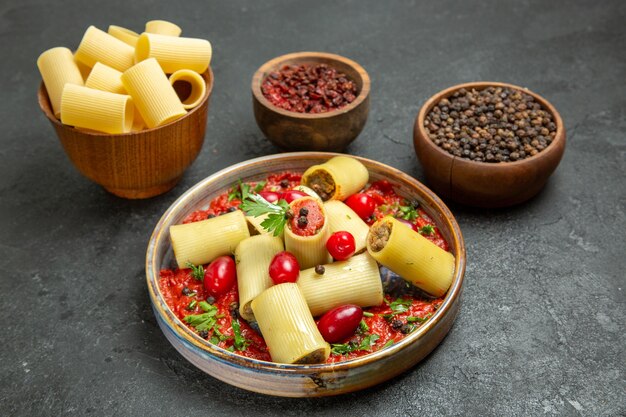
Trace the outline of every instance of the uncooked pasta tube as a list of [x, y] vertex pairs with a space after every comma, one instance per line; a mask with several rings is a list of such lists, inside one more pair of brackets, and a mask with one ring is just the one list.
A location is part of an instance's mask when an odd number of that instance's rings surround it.
[[239, 292], [240, 315], [247, 321], [254, 321], [254, 315], [250, 305], [252, 300], [273, 284], [269, 274], [269, 266], [274, 256], [284, 250], [282, 240], [278, 237], [267, 235], [262, 235], [252, 236], [240, 242], [235, 251], [238, 290]]
[[122, 82], [124, 86], [133, 99], [145, 123], [150, 129], [170, 122], [183, 116], [186, 112], [176, 93], [159, 65], [155, 59], [148, 59], [137, 64], [122, 74]]
[[297, 283], [301, 290], [313, 316], [318, 316], [336, 307], [347, 304], [353, 304], [363, 307], [380, 305], [383, 301], [383, 288], [378, 266], [375, 260], [367, 252], [353, 257], [346, 261], [336, 262], [324, 265], [324, 273], [320, 275], [312, 268], [301, 271]]
[[355, 252], [358, 253], [362, 251], [366, 248], [366, 240], [369, 230], [369, 226], [348, 206], [342, 202], [337, 200], [331, 200], [324, 203], [329, 222], [330, 232], [331, 234], [339, 231], [346, 231], [351, 233], [355, 240]]
[[178, 37], [182, 34], [182, 29], [177, 25], [173, 23], [167, 21], [161, 20], [153, 20], [146, 23], [145, 28], [145, 32], [148, 33]]
[[83, 79], [83, 81], [87, 79], [92, 69], [92, 68], [88, 66], [77, 60], [75, 56], [74, 55], [74, 60], [80, 72]]
[[37, 64], [47, 91], [54, 114], [58, 118], [60, 117], [61, 103], [61, 98], [64, 86], [67, 83], [79, 85], [83, 85], [83, 78], [71, 52], [68, 48], [61, 47], [57, 47], [48, 50], [42, 53], [37, 60]]
[[86, 31], [78, 48], [75, 54], [76, 58], [89, 67], [93, 67], [97, 61], [123, 72], [134, 64], [134, 49], [129, 45], [99, 29], [91, 25]]
[[212, 52], [211, 44], [207, 40], [201, 39], [176, 37], [147, 33], [143, 33], [140, 37], [136, 46], [135, 55], [136, 61], [139, 62], [149, 58], [156, 58], [165, 73], [170, 74], [182, 69], [188, 69], [200, 73], [206, 71], [210, 63]]
[[110, 25], [108, 29], [108, 34], [122, 41], [130, 46], [134, 48], [136, 44], [139, 37], [139, 34], [131, 30], [118, 26], [114, 25]]
[[134, 107], [130, 96], [106, 92], [72, 84], [66, 84], [62, 93], [61, 106], [61, 120], [63, 124], [113, 134], [126, 133], [130, 131], [133, 125]]
[[231, 213], [227, 213], [217, 217], [197, 222], [171, 226], [169, 230], [174, 254], [179, 268], [186, 268], [188, 262], [195, 265], [208, 263], [220, 256], [233, 254], [239, 243], [250, 236], [243, 212], [238, 210]]
[[85, 86], [91, 88], [103, 91], [107, 91], [119, 94], [127, 94], [121, 80], [122, 73], [97, 61], [85, 82]]
[[326, 361], [330, 353], [330, 346], [322, 337], [316, 325], [305, 300], [297, 284], [293, 283], [283, 283], [267, 289], [252, 301], [252, 309], [264, 339], [267, 345], [273, 362], [292, 364], [307, 364], [322, 363]]
[[206, 84], [204, 79], [201, 75], [194, 71], [183, 69], [175, 72], [168, 78], [177, 93], [185, 109], [191, 109], [200, 104], [206, 92]]
[[[288, 221], [284, 229], [285, 248], [297, 258], [301, 270], [330, 262], [331, 258], [326, 248], [326, 243], [330, 235], [330, 231], [325, 210], [321, 202], [312, 197], [303, 197], [293, 201], [290, 205], [291, 209], [294, 215], [293, 219]], [[302, 208], [307, 209], [307, 225], [302, 228], [298, 225], [299, 218], [302, 217]]]
[[395, 218], [387, 216], [372, 225], [367, 240], [368, 252], [380, 263], [421, 289], [434, 296], [439, 297], [445, 294], [452, 283], [455, 266], [455, 260], [453, 255], [437, 246], [411, 228], [402, 224]]
[[362, 163], [353, 158], [342, 156], [337, 156], [320, 165], [314, 165], [305, 171], [302, 177], [302, 184], [312, 188], [324, 201], [331, 200], [343, 200], [362, 189], [367, 184], [369, 177], [368, 171]]

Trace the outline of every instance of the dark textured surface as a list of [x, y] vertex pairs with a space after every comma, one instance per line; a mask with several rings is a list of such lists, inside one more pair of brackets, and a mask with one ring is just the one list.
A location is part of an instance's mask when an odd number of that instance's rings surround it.
[[[226, 415], [564, 415], [626, 415], [625, 349], [626, 233], [626, 3], [621, 1], [393, 2], [202, 2], [104, 1], [87, 6], [77, 1], [7, 1], [0, 3], [0, 83], [3, 132], [0, 138], [0, 394], [0, 415], [174, 415], [197, 416]], [[467, 240], [468, 266], [461, 312], [447, 339], [424, 361], [395, 380], [361, 392], [327, 399], [291, 400], [261, 396], [227, 386], [198, 371], [171, 347], [156, 325], [146, 292], [143, 263], [147, 240], [161, 213], [184, 191], [201, 179], [233, 163], [278, 151], [263, 138], [253, 120], [249, 84], [255, 68], [276, 55], [301, 50], [318, 50], [344, 54], [363, 65], [372, 78], [372, 109], [366, 129], [347, 151], [389, 164], [424, 180], [410, 143], [413, 119], [426, 98], [449, 85], [476, 80], [497, 80], [526, 86], [547, 98], [559, 109], [567, 127], [568, 143], [563, 161], [544, 191], [529, 203], [508, 210], [488, 211], [451, 206]], [[111, 23], [139, 30], [145, 21], [155, 17], [176, 21], [188, 36], [207, 37], [213, 44], [216, 83], [210, 111], [207, 140], [200, 156], [173, 192], [147, 201], [122, 201], [80, 176], [72, 167], [35, 101], [40, 78], [34, 63], [40, 51], [59, 45], [75, 47], [89, 23], [104, 29]]]

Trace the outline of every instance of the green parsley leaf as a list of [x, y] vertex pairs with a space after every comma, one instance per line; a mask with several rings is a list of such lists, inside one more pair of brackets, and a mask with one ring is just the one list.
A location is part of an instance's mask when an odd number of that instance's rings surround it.
[[344, 355], [349, 353], [355, 350], [354, 345], [350, 344], [332, 344], [331, 347], [331, 353], [339, 355]]
[[361, 333], [365, 333], [369, 331], [370, 329], [369, 327], [364, 320], [361, 320], [359, 324], [359, 332]]
[[257, 217], [268, 214], [267, 218], [261, 223], [262, 227], [269, 232], [273, 232], [273, 236], [278, 236], [283, 231], [286, 221], [285, 215], [290, 206], [283, 198], [274, 204], [269, 202], [259, 195], [249, 194], [240, 207], [247, 215]]
[[419, 233], [423, 235], [432, 235], [434, 232], [434, 226], [430, 225], [425, 225], [419, 229]]
[[393, 314], [398, 314], [402, 313], [407, 312], [409, 308], [412, 304], [412, 301], [407, 299], [407, 300], [400, 298], [398, 298], [389, 304]]
[[259, 181], [254, 188], [254, 193], [258, 193], [263, 190], [267, 182], [268, 181]]
[[413, 316], [411, 316], [407, 317], [407, 321], [408, 323], [412, 323], [416, 322], [421, 324], [422, 323], [426, 322], [432, 315], [432, 313], [429, 313], [423, 317]]
[[188, 304], [187, 309], [190, 310], [194, 310], [195, 306], [196, 308], [197, 302], [196, 300], [193, 300]]
[[186, 266], [192, 270], [191, 274], [193, 278], [199, 281], [203, 281], [204, 277], [204, 270], [202, 265], [194, 266], [191, 262], [187, 262]]
[[363, 314], [363, 316], [368, 317], [372, 317], [375, 315], [372, 313], [364, 311]]
[[410, 221], [414, 220], [419, 216], [417, 211], [413, 206], [409, 205], [407, 206], [398, 206], [399, 213], [398, 213], [400, 218]]
[[198, 331], [209, 330], [215, 326], [217, 318], [216, 317], [217, 309], [215, 306], [211, 306], [213, 309], [201, 314], [193, 315], [189, 315], [184, 317], [184, 321], [194, 327]]
[[364, 350], [369, 351], [372, 349], [371, 348], [380, 337], [380, 336], [376, 334], [372, 334], [367, 336], [362, 340], [360, 345], [359, 346], [358, 350]]
[[236, 319], [231, 323], [233, 329], [234, 337], [234, 348], [239, 351], [244, 351], [251, 342], [241, 335], [240, 322]]
[[394, 340], [393, 339], [389, 340], [389, 341], [385, 343], [381, 349], [384, 349], [393, 345], [394, 344]]

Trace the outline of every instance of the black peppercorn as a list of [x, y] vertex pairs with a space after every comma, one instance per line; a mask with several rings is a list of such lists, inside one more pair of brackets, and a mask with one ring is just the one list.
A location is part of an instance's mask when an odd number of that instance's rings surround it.
[[280, 181], [280, 185], [282, 188], [286, 188], [289, 187], [289, 181], [286, 179], [284, 179]]
[[300, 207], [299, 214], [301, 216], [305, 216], [305, 218], [308, 214], [309, 213], [307, 208], [306, 207], [302, 207], [301, 209]]
[[207, 215], [207, 219], [215, 218], [216, 216], [215, 214], [211, 213]]
[[203, 330], [199, 332], [199, 336], [204, 339], [207, 339], [208, 337], [208, 332], [207, 330]]
[[321, 275], [323, 275], [325, 272], [325, 267], [322, 265], [317, 265], [316, 264], [315, 269], [316, 274]]
[[182, 290], [182, 295], [188, 296], [193, 293], [193, 291], [189, 289], [189, 288], [185, 286]]
[[300, 216], [297, 221], [297, 223], [298, 227], [303, 228], [304, 228], [308, 225], [308, 221], [306, 217], [304, 216]]
[[210, 296], [209, 295], [206, 299], [206, 302], [210, 304], [214, 304], [216, 300], [214, 297]]
[[403, 326], [403, 324], [401, 320], [396, 320], [398, 319], [391, 321], [391, 325], [392, 329], [396, 330], [396, 331], [401, 329]]
[[227, 210], [227, 212], [230, 212], [228, 213], [236, 211], [238, 209], [235, 207], [229, 207]]

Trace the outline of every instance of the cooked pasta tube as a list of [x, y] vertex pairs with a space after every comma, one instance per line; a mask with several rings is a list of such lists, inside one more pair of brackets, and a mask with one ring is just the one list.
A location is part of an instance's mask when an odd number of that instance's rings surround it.
[[[290, 209], [294, 217], [287, 221], [284, 231], [285, 248], [297, 258], [301, 270], [330, 262], [331, 258], [326, 248], [326, 242], [330, 235], [330, 230], [325, 210], [322, 203], [312, 197], [303, 197], [293, 201], [290, 205]], [[307, 214], [303, 216], [303, 209], [306, 209]], [[300, 219], [303, 217], [307, 218], [304, 222]]]
[[78, 48], [75, 54], [76, 59], [88, 66], [93, 67], [96, 62], [100, 62], [122, 72], [133, 66], [134, 60], [134, 51], [133, 47], [97, 28], [91, 25], [86, 31]]
[[348, 206], [342, 202], [337, 200], [331, 200], [324, 203], [328, 218], [331, 234], [340, 231], [346, 231], [351, 233], [355, 240], [355, 253], [359, 253], [366, 249], [366, 240], [369, 230], [369, 226]]
[[279, 237], [275, 237], [267, 235], [262, 235], [252, 236], [241, 241], [238, 245], [235, 251], [235, 255], [240, 308], [239, 309], [240, 314], [246, 321], [254, 321], [255, 319], [250, 304], [254, 298], [273, 285], [273, 283], [269, 275], [269, 266], [274, 256], [278, 253], [284, 250], [283, 243]]
[[299, 186], [294, 187], [294, 189], [302, 192], [320, 201], [322, 201], [321, 197], [314, 191], [310, 188], [306, 186], [302, 185], [297, 185]]
[[183, 69], [175, 72], [168, 78], [174, 88], [182, 103], [185, 109], [191, 109], [200, 104], [206, 92], [206, 83], [204, 79], [201, 75], [194, 71]]
[[[269, 214], [264, 214], [257, 217], [251, 216], [246, 216], [246, 219], [253, 230], [251, 230], [251, 234], [268, 234], [273, 236], [273, 232], [269, 232], [260, 224], [268, 218]], [[282, 232], [277, 236], [282, 239], [284, 236], [284, 231], [280, 231]]]
[[122, 73], [114, 69], [99, 62], [97, 62], [94, 66], [85, 82], [85, 86], [94, 89], [112, 92], [118, 94], [127, 94], [121, 80]]
[[68, 48], [61, 47], [57, 47], [48, 50], [42, 53], [37, 60], [37, 64], [47, 91], [55, 117], [59, 118], [61, 109], [61, 98], [64, 86], [68, 83], [83, 86], [83, 78], [71, 52]]
[[387, 216], [373, 224], [367, 238], [367, 250], [377, 261], [402, 277], [433, 296], [440, 297], [446, 293], [452, 282], [455, 266], [455, 260], [453, 255], [440, 248], [418, 233], [402, 224], [395, 218]]
[[133, 99], [147, 127], [152, 128], [162, 125], [182, 117], [186, 112], [176, 93], [164, 73], [155, 59], [148, 59], [137, 64], [122, 74], [122, 82], [124, 86]]
[[343, 200], [362, 189], [367, 184], [369, 177], [368, 171], [363, 164], [354, 158], [343, 156], [337, 156], [320, 165], [313, 165], [305, 171], [302, 177], [302, 184], [311, 188], [325, 201], [330, 200]]
[[73, 84], [66, 84], [61, 98], [61, 120], [63, 124], [113, 134], [126, 133], [130, 131], [133, 125], [134, 107], [130, 96], [97, 90]]
[[153, 20], [146, 23], [145, 28], [145, 32], [149, 33], [158, 34], [176, 37], [180, 36], [183, 30], [177, 25], [173, 23], [167, 21], [161, 20]]
[[283, 283], [267, 289], [252, 301], [252, 309], [264, 339], [267, 345], [273, 362], [292, 364], [307, 364], [322, 363], [326, 361], [330, 353], [330, 346], [322, 337], [315, 323], [300, 289], [296, 283]]
[[118, 39], [134, 48], [136, 44], [139, 37], [139, 34], [131, 30], [118, 26], [114, 25], [110, 25], [108, 29], [108, 34]]
[[143, 33], [140, 37], [137, 44], [135, 52], [135, 59], [139, 62], [149, 58], [156, 58], [165, 73], [170, 74], [182, 69], [188, 69], [200, 73], [206, 71], [210, 63], [212, 52], [212, 48], [210, 42], [204, 39], [186, 38], [176, 37], [147, 33]]
[[240, 241], [250, 237], [244, 213], [238, 210], [231, 213], [224, 214], [217, 217], [197, 222], [171, 226], [169, 230], [174, 254], [179, 268], [186, 268], [188, 262], [196, 265], [209, 263], [219, 256], [233, 254]]
[[383, 292], [382, 283], [377, 262], [369, 254], [365, 253], [351, 257], [349, 260], [331, 263], [324, 266], [324, 271], [322, 275], [316, 273], [315, 268], [311, 268], [301, 271], [297, 283], [303, 294], [313, 316], [318, 316], [336, 307], [347, 304], [355, 304], [362, 307], [381, 305], [383, 301]]

